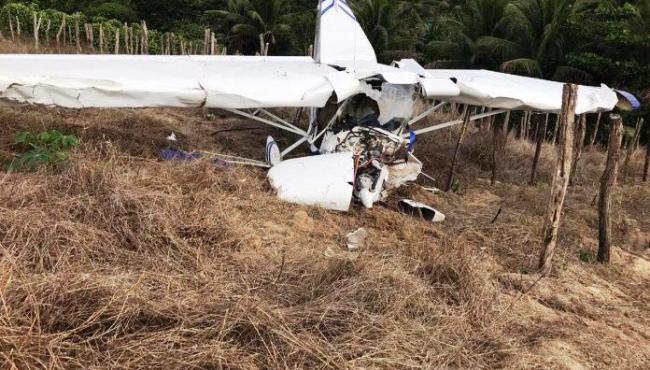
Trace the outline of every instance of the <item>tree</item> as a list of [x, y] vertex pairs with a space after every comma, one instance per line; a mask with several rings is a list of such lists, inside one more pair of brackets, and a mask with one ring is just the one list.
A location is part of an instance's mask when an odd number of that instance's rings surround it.
[[650, 82], [650, 0], [640, 0], [636, 6], [629, 3], [621, 4], [611, 1], [600, 1], [596, 7], [588, 8], [578, 17], [574, 16], [570, 21], [573, 38], [568, 48], [573, 51], [567, 54], [567, 65], [589, 72], [595, 80], [605, 82], [612, 86], [623, 86], [637, 92], [647, 88]]
[[418, 17], [414, 18], [406, 16], [417, 11], [418, 7], [425, 7], [425, 2], [420, 1], [415, 4], [410, 4], [406, 1], [384, 0], [356, 0], [351, 6], [358, 20], [376, 51], [377, 56], [380, 61], [387, 62], [406, 56], [413, 57], [417, 40], [423, 29], [423, 24], [418, 22]]
[[507, 21], [508, 34], [514, 42], [514, 47], [507, 52], [518, 56], [501, 63], [501, 70], [508, 72], [539, 77], [549, 77], [556, 80], [579, 82], [590, 79], [589, 75], [580, 69], [562, 64], [564, 56], [565, 35], [569, 28], [569, 19], [583, 12], [588, 3], [578, 0], [517, 0], [507, 5], [505, 15]]
[[474, 67], [497, 68], [503, 57], [509, 57], [512, 49], [517, 47], [515, 43], [507, 39], [505, 32], [505, 10], [508, 2], [504, 0], [470, 0], [455, 11], [446, 11], [436, 26], [434, 39], [427, 44], [427, 52], [429, 59], [433, 59], [436, 65], [442, 67]]
[[[226, 24], [225, 36], [231, 48], [247, 54], [252, 54], [259, 49], [260, 35], [265, 42], [274, 45], [281, 44], [279, 53], [286, 52], [290, 47], [288, 40], [291, 28], [290, 21], [294, 15], [291, 11], [290, 2], [286, 0], [228, 0], [226, 8], [222, 10], [211, 10], [206, 13], [215, 16], [218, 22], [222, 22]], [[220, 27], [219, 23], [215, 26]]]

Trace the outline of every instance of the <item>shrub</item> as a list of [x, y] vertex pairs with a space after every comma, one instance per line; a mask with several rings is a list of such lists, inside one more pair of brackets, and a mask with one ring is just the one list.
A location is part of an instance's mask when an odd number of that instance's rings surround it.
[[42, 132], [37, 135], [27, 132], [21, 132], [15, 135], [14, 144], [16, 149], [22, 152], [12, 160], [9, 166], [9, 171], [32, 171], [42, 167], [57, 167], [69, 160], [70, 156], [70, 152], [73, 148], [78, 146], [80, 142], [78, 138], [72, 135], [65, 135], [55, 130]]

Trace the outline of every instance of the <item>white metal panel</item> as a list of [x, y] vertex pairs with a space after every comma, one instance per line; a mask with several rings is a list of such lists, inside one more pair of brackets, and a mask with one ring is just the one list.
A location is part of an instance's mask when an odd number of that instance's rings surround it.
[[287, 160], [272, 167], [268, 174], [269, 181], [280, 199], [293, 203], [312, 206], [318, 206], [328, 209], [339, 211], [348, 211], [351, 204], [353, 194], [354, 168], [353, 153], [335, 153]]
[[213, 108], [302, 107], [323, 107], [334, 90], [325, 75], [336, 72], [333, 68], [315, 63], [311, 58], [299, 57], [173, 56], [81, 55], [0, 55], [0, 100], [21, 103], [52, 105], [75, 108], [94, 107], [199, 107], [204, 105]]
[[349, 6], [346, 0], [321, 0], [318, 10], [319, 14], [315, 47], [315, 59], [321, 63], [340, 66], [348, 62], [368, 62], [377, 63], [377, 58], [373, 48]]
[[[496, 72], [484, 70], [426, 70], [434, 78], [445, 78], [454, 80], [460, 90], [460, 96], [448, 100], [466, 104], [496, 108], [516, 110], [527, 110], [556, 113], [561, 111], [563, 83]], [[576, 114], [610, 111], [614, 108], [618, 101], [616, 93], [605, 85], [599, 87], [579, 86]]]

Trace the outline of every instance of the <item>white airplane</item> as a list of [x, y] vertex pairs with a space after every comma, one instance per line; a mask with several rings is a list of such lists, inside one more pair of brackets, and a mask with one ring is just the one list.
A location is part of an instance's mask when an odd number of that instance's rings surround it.
[[[74, 108], [142, 108], [146, 107], [219, 108], [296, 135], [296, 142], [281, 152], [271, 137], [267, 144], [268, 179], [280, 198], [287, 201], [347, 212], [354, 198], [369, 208], [395, 188], [418, 178], [423, 166], [412, 153], [416, 136], [460, 124], [459, 120], [412, 130], [413, 125], [450, 102], [493, 108], [489, 112], [472, 116], [476, 120], [514, 110], [558, 113], [561, 109], [563, 84], [482, 70], [427, 70], [410, 58], [387, 65], [378, 63], [374, 50], [345, 0], [319, 0], [315, 57], [202, 56], [76, 55], [0, 55], [0, 104], [33, 104]], [[598, 87], [580, 86], [576, 114], [611, 111], [620, 101], [616, 91], [602, 85]], [[270, 108], [309, 108], [311, 113], [309, 121], [301, 128], [271, 112]], [[303, 144], [321, 155], [285, 160], [281, 160]], [[429, 108], [416, 116], [413, 109], [417, 101], [423, 101]], [[250, 160], [243, 163], [267, 165]], [[441, 219], [434, 211], [430, 218]], [[444, 102], [431, 106], [430, 101]], [[411, 202], [414, 207], [424, 206]]]

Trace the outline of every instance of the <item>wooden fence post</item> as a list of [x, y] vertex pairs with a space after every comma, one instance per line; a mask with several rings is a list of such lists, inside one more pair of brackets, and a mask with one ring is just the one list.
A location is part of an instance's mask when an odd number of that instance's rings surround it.
[[149, 35], [147, 26], [146, 21], [142, 20], [143, 43], [143, 53], [145, 54], [149, 54]]
[[647, 182], [650, 177], [650, 137], [648, 137], [648, 142], [646, 143], [645, 156], [645, 164], [643, 167], [643, 182]]
[[544, 225], [543, 234], [543, 240], [544, 246], [540, 257], [539, 266], [540, 272], [544, 275], [548, 275], [552, 267], [552, 261], [557, 245], [558, 234], [561, 221], [561, 216], [569, 183], [569, 179], [571, 170], [571, 162], [573, 157], [574, 137], [575, 112], [577, 100], [578, 86], [573, 84], [565, 84], [563, 91], [563, 97], [562, 110], [559, 122], [560, 124], [560, 137], [558, 149], [558, 156], [556, 168], [551, 189], [551, 197]]
[[572, 185], [574, 184], [575, 178], [577, 171], [579, 162], [581, 158], [586, 134], [586, 114], [579, 115], [578, 123], [576, 127], [575, 139], [574, 148], [574, 154], [569, 184]]
[[95, 51], [94, 40], [94, 32], [93, 25], [89, 23], [85, 23], [85, 28], [86, 38], [90, 48], [93, 52]]
[[77, 51], [77, 53], [81, 53], [82, 51], [80, 36], [79, 16], [78, 13], [75, 17], [75, 25], [74, 23], [75, 29], [75, 39]]
[[468, 127], [470, 122], [472, 109], [466, 104], [464, 111], [464, 117], [461, 130], [454, 153], [451, 166], [447, 184], [446, 191], [449, 192], [453, 187], [455, 180], [455, 175], [457, 159], [465, 136]]
[[626, 149], [626, 155], [623, 169], [622, 173], [623, 177], [623, 181], [627, 181], [629, 175], [630, 169], [630, 164], [632, 159], [635, 155], [638, 148], [638, 142], [640, 141], [641, 131], [644, 122], [643, 118], [639, 118], [636, 123], [634, 135], [630, 141], [629, 139]]
[[35, 46], [35, 50], [38, 51], [40, 48], [40, 44], [39, 33], [42, 21], [42, 16], [38, 15], [35, 11], [33, 14], [33, 34]]
[[127, 23], [124, 23], [123, 28], [124, 32], [124, 53], [126, 54], [130, 54], [129, 45], [129, 40], [128, 27]]
[[14, 42], [16, 41], [14, 27], [12, 17], [11, 15], [8, 16], [9, 20], [9, 25], [12, 42]]
[[64, 15], [63, 14], [61, 23], [56, 36], [57, 50], [59, 51], [61, 44], [61, 36], [63, 36], [63, 42], [65, 45], [65, 34], [66, 20], [66, 16]]
[[99, 29], [99, 42], [100, 54], [104, 54], [104, 39], [105, 41], [103, 26], [104, 25], [100, 24]]
[[120, 29], [118, 28], [116, 28], [115, 35], [115, 47], [114, 54], [116, 54], [116, 55], [120, 53]]
[[495, 186], [498, 174], [499, 162], [503, 148], [507, 141], [507, 131], [511, 115], [511, 111], [507, 111], [504, 118], [502, 120], [496, 119], [493, 128], [493, 139], [492, 162], [492, 168], [491, 185]]
[[633, 151], [637, 151], [639, 147], [639, 144], [643, 127], [644, 125], [644, 118], [640, 117], [637, 121], [637, 122], [633, 139]]
[[602, 112], [600, 113], [598, 113], [596, 124], [590, 138], [589, 144], [592, 148], [594, 146], [596, 141], [597, 135], [599, 131], [601, 119], [602, 117]]
[[538, 167], [539, 161], [543, 147], [546, 138], [546, 134], [548, 127], [548, 116], [547, 114], [540, 131], [538, 126], [538, 130], [536, 140], [537, 140], [535, 153], [532, 167], [530, 183], [531, 186], [535, 186], [537, 183], [537, 177]]
[[129, 27], [129, 34], [130, 44], [131, 54], [137, 54], [137, 48], [136, 46], [133, 27], [131, 27], [133, 26]]
[[210, 29], [205, 29], [204, 32], [204, 37], [203, 54], [206, 55], [209, 53], [209, 46], [211, 31]]
[[610, 263], [611, 233], [611, 221], [610, 217], [611, 197], [612, 192], [616, 184], [619, 162], [622, 139], [623, 124], [621, 116], [617, 115], [611, 115], [610, 119], [612, 122], [608, 148], [608, 153], [606, 167], [601, 179], [599, 198], [599, 244], [597, 260], [601, 263]]
[[49, 44], [51, 40], [50, 36], [51, 24], [51, 19], [48, 19], [48, 20], [45, 32], [45, 38], [47, 43]]
[[560, 114], [557, 114], [556, 117], [555, 123], [553, 136], [553, 140], [552, 141], [553, 145], [556, 145], [558, 142], [559, 137], [558, 136], [559, 132], [560, 118]]

